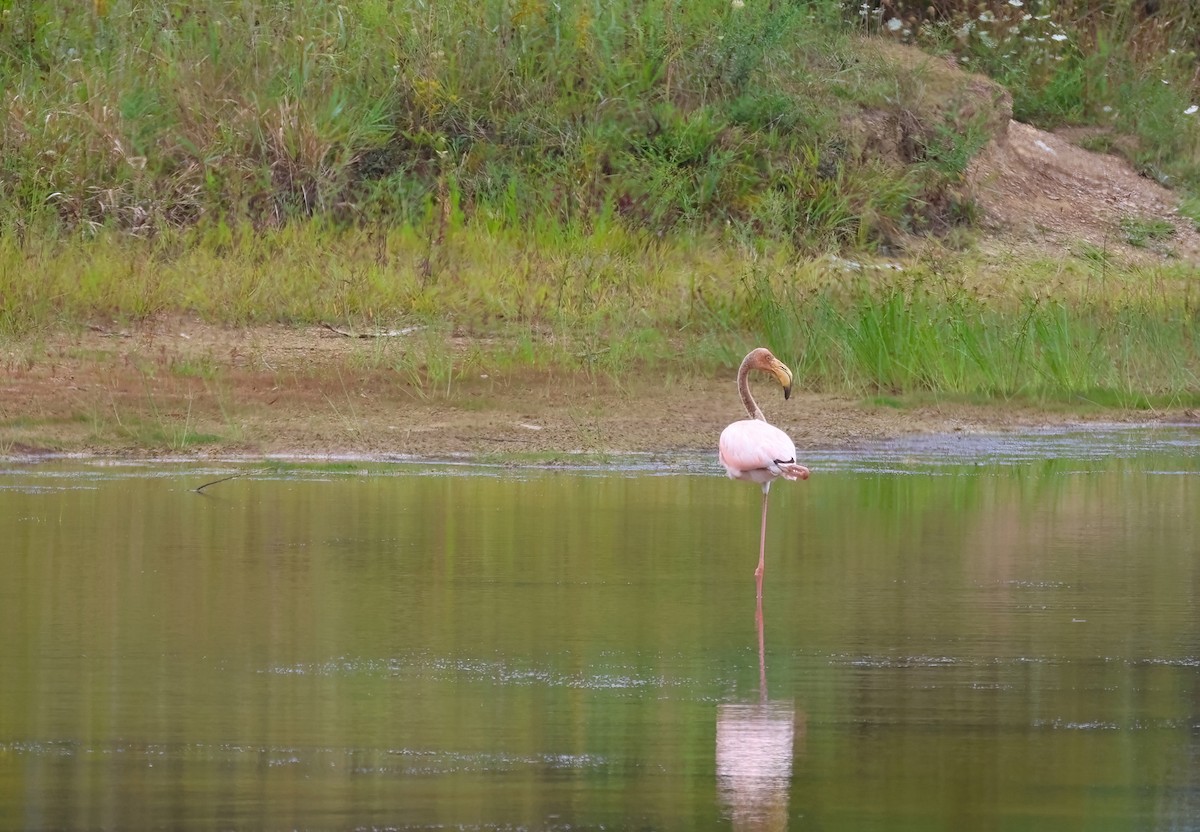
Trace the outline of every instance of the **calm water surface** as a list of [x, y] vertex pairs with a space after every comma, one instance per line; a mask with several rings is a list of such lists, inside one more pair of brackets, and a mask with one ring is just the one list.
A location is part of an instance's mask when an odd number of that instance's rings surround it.
[[[1007, 438], [932, 438], [809, 457], [813, 479], [774, 487], [762, 619], [754, 600], [759, 498], [755, 487], [723, 479], [710, 456], [555, 470], [369, 463], [264, 469], [258, 463], [132, 465], [79, 461], [0, 462], [0, 826], [7, 828], [250, 828], [976, 830], [1200, 830], [1200, 431], [1181, 429]], [[237, 470], [247, 474], [196, 495], [188, 489]]]

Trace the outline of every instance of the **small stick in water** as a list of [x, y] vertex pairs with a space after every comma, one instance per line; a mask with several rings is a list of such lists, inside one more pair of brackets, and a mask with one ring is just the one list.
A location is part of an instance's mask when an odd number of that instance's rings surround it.
[[241, 472], [231, 475], [212, 481], [206, 483], [193, 490], [196, 493], [202, 494], [204, 489], [217, 484], [230, 480], [244, 476], [251, 472]]

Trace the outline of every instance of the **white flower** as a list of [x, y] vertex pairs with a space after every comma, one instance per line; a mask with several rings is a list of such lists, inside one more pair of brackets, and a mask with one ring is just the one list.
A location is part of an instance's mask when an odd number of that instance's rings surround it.
[[1060, 33], [1055, 34], [1051, 35], [1051, 40], [1058, 42], [1066, 41], [1069, 37], [1067, 35]]
[[1186, 108], [1183, 114], [1188, 115], [1192, 115], [1200, 111], [1200, 106], [1193, 104]]
[[1161, 83], [1165, 85], [1169, 85], [1170, 83], [1169, 79], [1161, 79]]
[[902, 21], [898, 18], [892, 18], [887, 21], [887, 27], [891, 32], [895, 32], [899, 30], [903, 25]]
[[995, 18], [993, 13], [989, 10], [986, 10], [978, 15], [978, 20], [982, 22], [992, 22]]
[[1018, 8], [1023, 6], [1023, 0], [1008, 0], [1008, 4], [1014, 7], [1018, 7]]
[[736, 10], [743, 8], [745, 4], [743, 0], [731, 0], [731, 4], [732, 8]]
[[1102, 109], [1103, 112], [1107, 113], [1111, 113], [1114, 109], [1109, 105], [1105, 105]]

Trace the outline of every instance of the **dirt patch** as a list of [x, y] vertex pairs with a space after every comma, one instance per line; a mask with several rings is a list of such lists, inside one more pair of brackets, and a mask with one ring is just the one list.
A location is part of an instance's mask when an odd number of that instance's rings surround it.
[[[448, 391], [431, 391], [405, 381], [392, 369], [371, 366], [378, 343], [344, 337], [318, 327], [294, 328], [275, 326], [233, 330], [176, 319], [133, 332], [84, 332], [6, 354], [6, 376], [0, 384], [0, 454], [51, 449], [105, 454], [148, 455], [166, 452], [199, 455], [295, 453], [309, 455], [348, 454], [541, 458], [577, 453], [665, 452], [712, 449], [723, 426], [742, 417], [731, 370], [714, 376], [645, 373], [620, 384], [582, 371], [522, 370], [502, 378], [463, 374]], [[1067, 414], [947, 403], [901, 410], [840, 397], [799, 393], [786, 403], [767, 379], [755, 388], [769, 419], [790, 433], [799, 447], [827, 447], [914, 433], [998, 430], [1079, 420]], [[1103, 413], [1104, 420], [1146, 419], [1146, 414]]]
[[[989, 232], [1068, 250], [1082, 241], [1103, 250], [1133, 259], [1176, 258], [1194, 262], [1200, 261], [1200, 236], [1192, 222], [1178, 214], [1178, 196], [1149, 178], [1139, 175], [1127, 161], [1112, 155], [1087, 151], [1066, 138], [1013, 120], [970, 166], [969, 176]], [[1171, 230], [1133, 246], [1129, 241], [1140, 228], [1155, 221], [1167, 222]]]
[[1085, 150], [1078, 143], [1102, 139], [1115, 148], [1130, 151], [1132, 139], [1095, 128], [1074, 128], [1052, 133], [1012, 120], [1012, 97], [1001, 85], [983, 76], [963, 71], [953, 58], [937, 58], [910, 46], [871, 40], [863, 45], [863, 52], [879, 62], [881, 72], [897, 72], [897, 102], [888, 108], [863, 110], [847, 127], [867, 156], [899, 164], [911, 164], [925, 159], [931, 147], [945, 141], [946, 128], [962, 136], [974, 131], [991, 138], [967, 168], [967, 186], [982, 215], [986, 249], [1038, 246], [1048, 256], [1086, 244], [1133, 262], [1180, 260], [1200, 263], [1200, 234], [1191, 220], [1178, 214], [1179, 196], [1157, 182], [1141, 174], [1122, 156]]

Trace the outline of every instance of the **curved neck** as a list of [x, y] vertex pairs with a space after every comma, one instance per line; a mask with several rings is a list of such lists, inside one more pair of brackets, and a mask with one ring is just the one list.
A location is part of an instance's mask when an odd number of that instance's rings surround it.
[[748, 380], [748, 376], [750, 369], [750, 357], [746, 356], [739, 369], [737, 379], [739, 393], [744, 406], [750, 418], [765, 421], [765, 416], [757, 405], [750, 391]]

